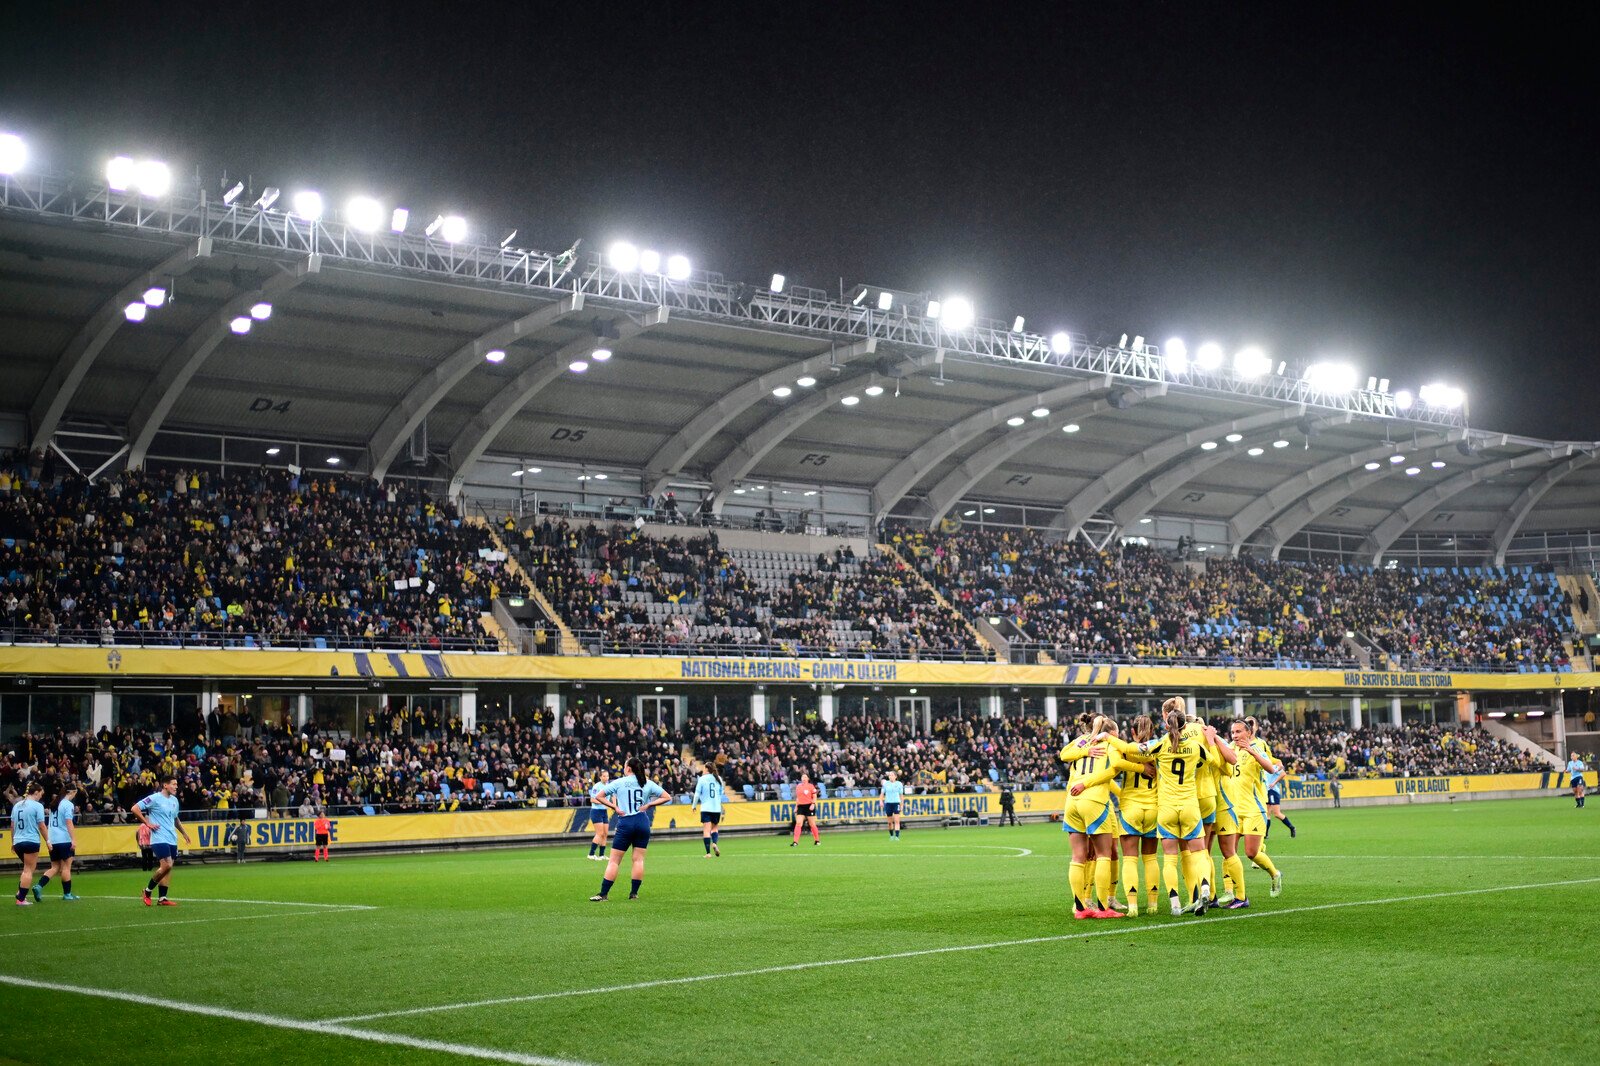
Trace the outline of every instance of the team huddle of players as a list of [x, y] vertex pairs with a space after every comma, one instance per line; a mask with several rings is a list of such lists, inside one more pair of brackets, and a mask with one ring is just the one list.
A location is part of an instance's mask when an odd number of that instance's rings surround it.
[[[1262, 846], [1266, 833], [1268, 780], [1282, 771], [1252, 717], [1233, 721], [1228, 738], [1187, 714], [1185, 700], [1173, 697], [1162, 704], [1162, 735], [1147, 715], [1134, 719], [1131, 738], [1121, 737], [1116, 721], [1106, 716], [1080, 716], [1077, 735], [1064, 746], [1060, 759], [1069, 766], [1069, 795], [1063, 823], [1071, 838], [1070, 880], [1076, 919], [1137, 917], [1142, 873], [1148, 913], [1155, 913], [1163, 883], [1172, 914], [1204, 914], [1208, 907], [1245, 908], [1250, 904], [1240, 851], [1270, 877], [1270, 895], [1279, 895], [1283, 878]], [[1125, 909], [1116, 902], [1114, 872], [1119, 845]], [[1213, 863], [1211, 843], [1220, 847], [1220, 862]]]

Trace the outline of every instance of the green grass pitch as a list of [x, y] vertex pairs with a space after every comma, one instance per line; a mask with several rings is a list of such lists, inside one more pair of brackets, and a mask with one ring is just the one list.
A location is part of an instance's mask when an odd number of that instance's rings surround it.
[[1195, 917], [1073, 922], [1065, 896], [1067, 840], [1060, 827], [909, 829], [898, 843], [882, 832], [825, 834], [821, 848], [775, 836], [724, 836], [722, 859], [704, 859], [698, 840], [656, 842], [641, 901], [627, 902], [625, 879], [607, 904], [588, 903], [604, 867], [584, 859], [585, 846], [179, 868], [172, 910], [142, 908], [138, 870], [79, 874], [80, 904], [63, 903], [53, 883], [42, 906], [6, 909], [0, 928], [0, 1063], [390, 1062], [761, 1063], [1260, 1062], [1564, 1062], [1591, 1059], [1600, 1011], [1586, 984], [1600, 950], [1600, 813], [1549, 799], [1294, 812], [1299, 839], [1276, 827], [1268, 848], [1287, 876], [1284, 895], [1271, 900], [1263, 874], [1250, 870], [1253, 909]]

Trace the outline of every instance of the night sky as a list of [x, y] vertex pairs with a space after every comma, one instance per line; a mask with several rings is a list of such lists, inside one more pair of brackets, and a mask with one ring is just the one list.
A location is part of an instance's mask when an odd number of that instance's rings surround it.
[[1259, 343], [1279, 359], [1343, 356], [1402, 387], [1440, 378], [1468, 389], [1474, 426], [1561, 439], [1600, 439], [1593, 340], [1600, 332], [1595, 201], [1597, 83], [1591, 54], [1598, 16], [1509, 7], [1497, 22], [1460, 5], [1410, 13], [1349, 7], [1308, 15], [1303, 6], [1112, 5], [527, 5], [524, 15], [479, 15], [473, 5], [353, 10], [211, 3], [203, 7], [9, 4], [0, 16], [0, 127], [19, 131], [56, 170], [96, 171], [112, 151], [158, 154], [217, 188], [222, 170], [260, 185], [319, 188], [332, 205], [360, 191], [423, 213], [457, 209], [485, 240], [519, 229], [518, 245], [559, 251], [581, 236], [594, 249], [618, 237], [691, 255], [696, 265], [762, 285], [775, 269], [797, 283], [836, 291], [840, 281], [972, 297], [981, 315], [1096, 335]]

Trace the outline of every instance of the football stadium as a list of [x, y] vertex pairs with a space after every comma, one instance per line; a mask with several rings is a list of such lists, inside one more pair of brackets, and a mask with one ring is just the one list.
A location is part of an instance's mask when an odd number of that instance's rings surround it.
[[1268, 349], [1243, 338], [1076, 332], [950, 291], [739, 276], [627, 231], [546, 250], [444, 202], [183, 168], [130, 142], [93, 158], [51, 159], [41, 131], [5, 128], [0, 138], [0, 762], [15, 899], [0, 930], [1, 1061], [526, 1063], [1203, 1061], [1238, 1051], [1285, 1061], [1581, 1061], [1598, 1015], [1569, 997], [1600, 941], [1600, 826], [1584, 806], [1599, 755], [1600, 441], [1542, 439], [1477, 425], [1462, 384]]

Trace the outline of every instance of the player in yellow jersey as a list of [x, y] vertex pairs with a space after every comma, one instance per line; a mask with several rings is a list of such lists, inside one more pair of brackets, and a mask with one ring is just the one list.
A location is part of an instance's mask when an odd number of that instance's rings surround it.
[[1162, 706], [1165, 735], [1139, 745], [1141, 752], [1154, 757], [1159, 768], [1157, 780], [1157, 832], [1164, 855], [1163, 872], [1172, 914], [1176, 917], [1185, 911], [1179, 892], [1181, 863], [1186, 886], [1197, 915], [1203, 915], [1211, 897], [1210, 864], [1204, 853], [1205, 842], [1198, 800], [1198, 770], [1206, 758], [1206, 746], [1216, 731], [1186, 720], [1184, 699], [1176, 697], [1167, 700]]
[[[1157, 905], [1160, 879], [1156, 827], [1157, 806], [1156, 769], [1153, 764], [1144, 764], [1122, 773], [1117, 808], [1120, 833], [1122, 882], [1128, 905], [1128, 917], [1136, 917], [1139, 913], [1138, 901], [1141, 862], [1148, 896], [1146, 910], [1154, 915]], [[1132, 722], [1130, 750], [1137, 751], [1137, 745], [1152, 739], [1155, 725], [1150, 717], [1141, 715]]]
[[1235, 807], [1247, 857], [1268, 873], [1271, 879], [1270, 896], [1277, 897], [1282, 891], [1282, 874], [1261, 847], [1266, 827], [1265, 776], [1282, 770], [1281, 763], [1274, 759], [1266, 742], [1257, 736], [1258, 724], [1254, 716], [1233, 722], [1232, 728], [1233, 743], [1239, 755], [1237, 766], [1239, 771], [1234, 790]]
[[[1067, 727], [1069, 739], [1064, 742], [1060, 757], [1065, 765], [1063, 787], [1068, 791], [1062, 814], [1062, 832], [1071, 833], [1069, 815], [1074, 801], [1069, 788], [1080, 775], [1076, 765], [1088, 755], [1092, 714], [1086, 712], [1078, 714]], [[1092, 917], [1082, 905], [1088, 898], [1092, 881], [1092, 862], [1085, 861], [1075, 849], [1069, 868], [1069, 882], [1074, 900], [1074, 917], [1086, 918]]]
[[[1119, 773], [1138, 767], [1122, 757], [1101, 738], [1116, 733], [1115, 720], [1100, 715], [1091, 724], [1093, 735], [1080, 736], [1062, 751], [1062, 759], [1075, 765], [1065, 821], [1071, 835], [1072, 861], [1080, 879], [1074, 883], [1074, 918], [1122, 918], [1122, 914], [1108, 906], [1113, 899], [1112, 854], [1113, 832], [1117, 825], [1111, 804], [1110, 783]], [[1083, 876], [1091, 862], [1093, 871], [1092, 879]]]
[[1249, 906], [1242, 861], [1238, 857], [1237, 851], [1240, 829], [1238, 817], [1243, 769], [1241, 765], [1248, 757], [1219, 736], [1216, 742], [1224, 757], [1225, 763], [1221, 770], [1218, 813], [1212, 834], [1220, 850], [1224, 891], [1216, 900], [1218, 906], [1233, 909], [1241, 909]]

